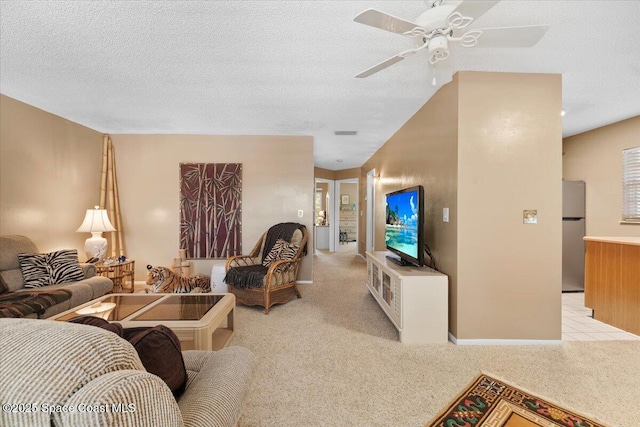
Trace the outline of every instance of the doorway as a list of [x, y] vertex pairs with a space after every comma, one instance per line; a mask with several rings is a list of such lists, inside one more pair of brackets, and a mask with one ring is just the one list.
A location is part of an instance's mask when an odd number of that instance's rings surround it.
[[358, 226], [360, 213], [359, 200], [359, 181], [356, 177], [351, 179], [338, 180], [335, 182], [334, 209], [334, 218], [336, 218], [336, 226], [334, 230], [334, 238], [338, 243], [336, 250], [352, 250], [355, 248], [357, 253], [358, 237], [359, 231]]
[[315, 178], [314, 207], [314, 250], [324, 250], [335, 251], [335, 241], [333, 237], [333, 230], [335, 222], [333, 214], [334, 210], [334, 181], [320, 178]]

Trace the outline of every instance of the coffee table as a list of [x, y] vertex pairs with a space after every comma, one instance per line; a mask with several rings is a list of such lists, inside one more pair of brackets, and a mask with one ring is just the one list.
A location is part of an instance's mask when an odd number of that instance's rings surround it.
[[175, 332], [179, 339], [183, 350], [218, 350], [227, 346], [234, 333], [235, 296], [230, 293], [174, 294], [128, 294], [121, 293], [106, 295], [50, 318], [48, 320], [66, 321], [88, 312], [111, 322], [118, 322], [125, 328], [155, 326], [161, 324]]

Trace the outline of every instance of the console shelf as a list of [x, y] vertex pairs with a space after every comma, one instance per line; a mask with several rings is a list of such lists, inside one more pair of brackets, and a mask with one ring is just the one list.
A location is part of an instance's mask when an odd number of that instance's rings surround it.
[[399, 332], [399, 338], [402, 343], [443, 343], [448, 341], [448, 276], [427, 267], [400, 266], [386, 259], [387, 251], [366, 252], [367, 266], [367, 286], [373, 296]]

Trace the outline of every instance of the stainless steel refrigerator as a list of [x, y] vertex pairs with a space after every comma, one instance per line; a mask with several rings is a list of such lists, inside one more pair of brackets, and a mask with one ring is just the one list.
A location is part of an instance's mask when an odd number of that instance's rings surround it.
[[585, 181], [567, 181], [563, 180], [563, 204], [562, 208], [563, 224], [563, 249], [562, 272], [562, 292], [584, 292], [584, 278], [585, 244], [583, 238], [585, 234]]

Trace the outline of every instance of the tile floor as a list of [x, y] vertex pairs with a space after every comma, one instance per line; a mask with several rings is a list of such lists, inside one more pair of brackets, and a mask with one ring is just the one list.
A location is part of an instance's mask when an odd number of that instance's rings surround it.
[[562, 293], [562, 339], [565, 341], [588, 341], [611, 340], [640, 340], [640, 336], [629, 333], [599, 321], [592, 318], [592, 311], [584, 306], [584, 293]]

